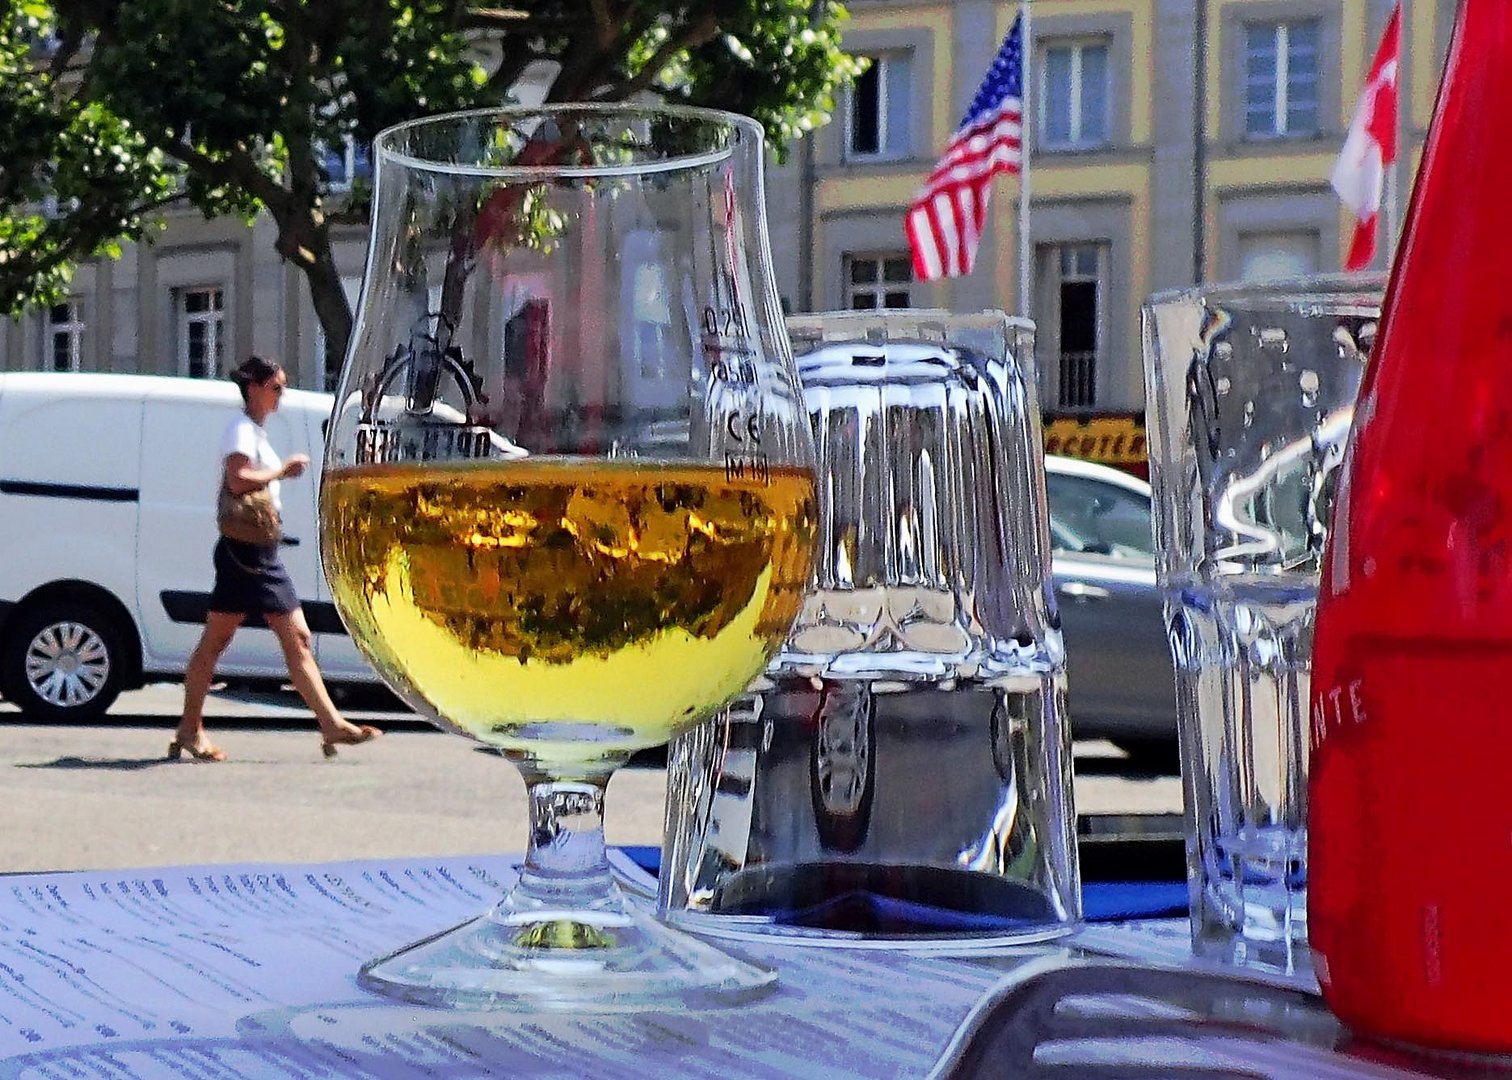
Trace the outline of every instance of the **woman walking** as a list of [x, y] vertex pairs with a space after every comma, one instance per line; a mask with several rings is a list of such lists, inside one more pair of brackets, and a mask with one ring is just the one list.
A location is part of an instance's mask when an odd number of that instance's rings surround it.
[[[205, 627], [186, 669], [184, 709], [166, 756], [175, 761], [185, 754], [199, 761], [224, 762], [226, 754], [209, 740], [204, 729], [203, 705], [219, 659], [248, 615], [261, 615], [280, 642], [291, 680], [318, 722], [325, 757], [335, 756], [338, 746], [368, 742], [382, 733], [376, 727], [353, 725], [338, 713], [321, 676], [311, 649], [311, 634], [292, 582], [280, 558], [278, 541], [265, 545], [248, 543], [221, 535], [214, 549], [215, 580]], [[253, 355], [231, 374], [244, 400], [244, 412], [228, 426], [222, 448], [223, 483], [234, 497], [264, 488], [278, 509], [280, 480], [301, 477], [310, 463], [307, 455], [297, 453], [282, 461], [271, 447], [262, 423], [277, 409], [288, 379], [278, 363]]]

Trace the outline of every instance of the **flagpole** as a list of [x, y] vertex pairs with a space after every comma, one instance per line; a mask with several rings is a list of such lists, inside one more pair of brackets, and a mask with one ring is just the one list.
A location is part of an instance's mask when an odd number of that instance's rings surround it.
[[1019, 287], [1019, 314], [1027, 318], [1032, 317], [1031, 299], [1032, 295], [1032, 240], [1029, 217], [1030, 211], [1030, 174], [1033, 142], [1032, 137], [1033, 114], [1037, 98], [1030, 94], [1030, 83], [1036, 69], [1031, 63], [1033, 43], [1029, 0], [1021, 0], [1020, 7], [1022, 54], [1021, 164], [1019, 178], [1019, 202], [1017, 218]]
[[1389, 270], [1395, 253], [1401, 225], [1398, 192], [1399, 182], [1398, 171], [1401, 166], [1402, 145], [1399, 140], [1398, 160], [1392, 162], [1386, 177], [1386, 213], [1385, 217], [1386, 239], [1383, 246], [1385, 258], [1385, 269]]
[[1386, 183], [1386, 241], [1384, 245], [1386, 269], [1390, 269], [1399, 237], [1401, 222], [1399, 198], [1400, 172], [1409, 149], [1403, 136], [1405, 130], [1410, 130], [1410, 124], [1404, 124], [1404, 117], [1410, 115], [1411, 103], [1406, 92], [1412, 89], [1412, 81], [1406, 77], [1407, 43], [1411, 36], [1408, 19], [1408, 0], [1397, 0], [1396, 8], [1399, 13], [1401, 28], [1398, 40], [1397, 107], [1393, 122], [1395, 127], [1396, 155], [1387, 172]]

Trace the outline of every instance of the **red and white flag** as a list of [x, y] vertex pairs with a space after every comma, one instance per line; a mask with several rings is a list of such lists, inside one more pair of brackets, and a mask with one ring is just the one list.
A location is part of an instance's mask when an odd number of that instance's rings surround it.
[[1401, 4], [1392, 10], [1344, 144], [1331, 176], [1332, 186], [1357, 221], [1345, 268], [1352, 271], [1367, 267], [1374, 258], [1386, 168], [1397, 160], [1398, 75], [1400, 63]]

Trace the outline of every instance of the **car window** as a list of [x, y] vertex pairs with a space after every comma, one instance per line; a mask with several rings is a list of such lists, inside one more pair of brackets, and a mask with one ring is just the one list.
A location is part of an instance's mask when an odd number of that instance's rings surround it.
[[1305, 563], [1321, 554], [1324, 523], [1319, 518], [1317, 508], [1320, 504], [1314, 489], [1314, 474], [1307, 468], [1299, 466], [1280, 471], [1271, 483], [1267, 484], [1243, 505], [1241, 518], [1273, 534], [1279, 550], [1285, 554], [1290, 563]]
[[[1059, 525], [1060, 529], [1052, 528], [1052, 544], [1062, 550], [1075, 550], [1135, 556], [1153, 556], [1153, 540], [1149, 499], [1140, 493], [1109, 483], [1088, 477], [1048, 474], [1047, 485], [1052, 522]], [[1082, 546], [1077, 548], [1061, 541], [1066, 533], [1081, 539]]]
[[1054, 551], [1061, 551], [1082, 552], [1088, 550], [1091, 542], [1075, 533], [1052, 515], [1050, 522], [1050, 528], [1051, 546]]

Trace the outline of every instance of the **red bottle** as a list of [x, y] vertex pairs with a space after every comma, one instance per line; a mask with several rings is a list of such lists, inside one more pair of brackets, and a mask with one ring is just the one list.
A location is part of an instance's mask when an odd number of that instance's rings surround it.
[[1348, 458], [1343, 466], [1322, 577], [1314, 642], [1309, 827], [1309, 935], [1325, 999], [1342, 1020], [1363, 1033], [1431, 1046], [1480, 1051], [1512, 1051], [1512, 66], [1512, 1], [1462, 0], [1439, 99], [1388, 289], [1378, 341], [1361, 393]]

